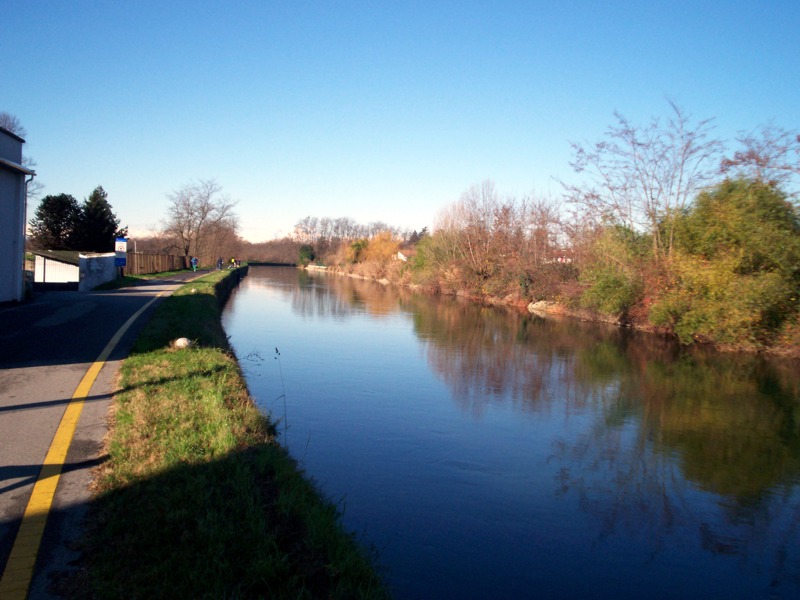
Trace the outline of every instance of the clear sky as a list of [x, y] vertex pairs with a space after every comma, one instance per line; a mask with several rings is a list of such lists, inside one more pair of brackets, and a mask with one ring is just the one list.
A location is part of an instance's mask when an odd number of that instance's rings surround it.
[[619, 1], [437, 2], [168, 1], [0, 0], [0, 110], [16, 115], [27, 130], [25, 153], [33, 157], [45, 194], [69, 193], [81, 201], [102, 184], [114, 209], [133, 236], [158, 228], [166, 213], [166, 194], [194, 180], [214, 178], [237, 204], [244, 238], [258, 242], [288, 233], [303, 216], [349, 217], [364, 225], [375, 220], [411, 230], [432, 226], [436, 213], [453, 202], [471, 185], [491, 178], [502, 195], [559, 194], [557, 179], [569, 179], [570, 142], [597, 142], [618, 111], [637, 124], [668, 111], [668, 97], [697, 119], [714, 117], [718, 136], [728, 140], [769, 121], [788, 129], [800, 128], [800, 0]]

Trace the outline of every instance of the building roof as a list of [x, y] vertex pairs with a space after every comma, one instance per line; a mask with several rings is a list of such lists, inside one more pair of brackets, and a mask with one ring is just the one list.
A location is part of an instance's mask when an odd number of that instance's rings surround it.
[[35, 255], [65, 263], [79, 266], [79, 256], [81, 253], [77, 251], [63, 250], [44, 250], [42, 251], [34, 250], [30, 252]]
[[0, 127], [0, 132], [2, 132], [14, 138], [23, 143], [25, 143], [25, 140], [21, 137], [9, 130], [1, 126]]
[[116, 254], [112, 252], [103, 253], [67, 250], [30, 250], [31, 254], [60, 262], [79, 266], [80, 262], [80, 257], [106, 257], [113, 256]]
[[35, 171], [28, 169], [25, 167], [12, 161], [0, 157], [0, 167], [4, 167], [16, 171], [21, 172], [27, 175], [36, 175]]

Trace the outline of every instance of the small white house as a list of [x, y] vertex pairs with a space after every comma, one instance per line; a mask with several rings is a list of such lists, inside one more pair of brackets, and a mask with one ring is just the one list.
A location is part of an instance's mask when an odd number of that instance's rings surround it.
[[80, 280], [79, 253], [71, 251], [34, 251], [35, 258], [34, 269], [34, 284], [60, 284], [64, 286], [71, 283], [73, 288], [78, 290], [78, 284]]
[[19, 301], [24, 300], [24, 254], [27, 184], [26, 177], [32, 177], [36, 173], [22, 166], [22, 138], [5, 129], [0, 126], [0, 302]]
[[34, 251], [35, 258], [34, 283], [44, 287], [64, 287], [84, 291], [88, 291], [104, 283], [114, 280], [117, 276], [117, 268], [115, 264], [116, 253], [98, 253], [71, 251], [49, 251]]

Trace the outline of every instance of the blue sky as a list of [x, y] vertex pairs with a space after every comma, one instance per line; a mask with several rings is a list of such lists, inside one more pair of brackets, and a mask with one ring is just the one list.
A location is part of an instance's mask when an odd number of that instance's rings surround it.
[[697, 119], [715, 117], [716, 135], [729, 140], [770, 120], [787, 129], [800, 128], [800, 2], [796, 0], [737, 1], [473, 2], [333, 2], [27, 1], [0, 0], [0, 110], [16, 114], [27, 130], [26, 153], [33, 157], [45, 194], [70, 193], [80, 200], [102, 184], [115, 211], [134, 236], [158, 228], [166, 213], [166, 194], [194, 180], [214, 178], [238, 205], [243, 237], [255, 242], [286, 234], [304, 216], [350, 217], [363, 224], [379, 220], [408, 230], [432, 226], [437, 212], [455, 201], [470, 185], [491, 178], [502, 195], [559, 194], [557, 179], [570, 179], [570, 142], [596, 142], [612, 122], [615, 109], [637, 124], [667, 112], [669, 97]]

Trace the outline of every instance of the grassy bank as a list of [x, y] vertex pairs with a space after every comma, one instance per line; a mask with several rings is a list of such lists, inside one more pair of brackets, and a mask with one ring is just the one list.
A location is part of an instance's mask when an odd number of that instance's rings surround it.
[[[116, 396], [108, 445], [109, 459], [99, 474], [97, 496], [87, 555], [91, 594], [101, 598], [379, 598], [387, 596], [374, 567], [373, 557], [342, 529], [337, 508], [324, 499], [275, 440], [273, 424], [255, 408], [220, 323], [219, 310], [231, 272], [222, 271], [189, 284], [162, 302], [121, 369], [121, 392]], [[169, 341], [184, 336], [196, 342], [190, 349], [171, 349]]]

